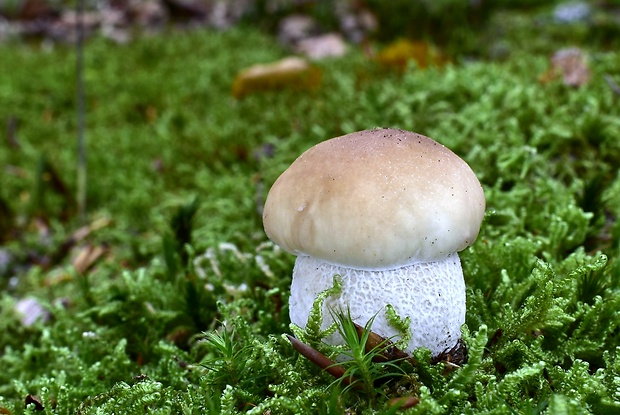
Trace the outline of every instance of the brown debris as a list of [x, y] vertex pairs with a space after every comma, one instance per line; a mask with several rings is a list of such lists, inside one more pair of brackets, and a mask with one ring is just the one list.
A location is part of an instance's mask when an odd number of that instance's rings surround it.
[[351, 385], [355, 388], [361, 388], [361, 385], [358, 384], [353, 376], [345, 377], [346, 372], [343, 366], [336, 363], [311, 347], [303, 343], [294, 337], [287, 334], [287, 337], [296, 351], [297, 351], [305, 357], [337, 379], [342, 379], [342, 382], [346, 385]]
[[399, 397], [393, 398], [388, 401], [388, 407], [396, 407], [402, 410], [411, 408], [419, 404], [421, 400], [416, 396], [405, 396], [403, 397]]
[[[397, 348], [391, 341], [371, 331], [369, 334], [365, 347], [366, 352], [369, 352], [374, 349], [379, 348], [383, 348], [381, 354], [376, 355], [373, 359], [374, 362], [382, 362], [398, 360], [409, 360], [415, 367], [415, 360], [408, 354]], [[365, 328], [355, 323], [354, 323], [358, 336], [361, 339]]]
[[247, 68], [238, 73], [232, 85], [231, 94], [236, 98], [241, 98], [249, 94], [258, 92], [283, 90], [287, 89], [292, 90], [312, 90], [317, 88], [321, 82], [321, 73], [319, 69], [309, 64], [306, 60], [296, 57], [289, 57], [272, 63], [264, 64], [258, 64]]
[[424, 41], [413, 41], [406, 39], [399, 39], [386, 47], [376, 55], [376, 59], [379, 64], [388, 69], [394, 70], [400, 73], [404, 73], [413, 60], [419, 69], [424, 69], [430, 66], [443, 66], [449, 61], [441, 52], [438, 48]]
[[[68, 255], [72, 248], [89, 236], [92, 233], [99, 229], [106, 227], [111, 223], [111, 218], [104, 217], [96, 220], [87, 225], [80, 227], [75, 231], [59, 246], [55, 252], [51, 254], [49, 258], [46, 258], [42, 265], [46, 268], [48, 268], [60, 262]], [[91, 259], [95, 262], [104, 253], [101, 253]]]
[[25, 399], [25, 406], [28, 407], [28, 405], [33, 404], [36, 411], [41, 411], [45, 409], [40, 398], [34, 395], [30, 394], [28, 394]]
[[79, 274], [83, 274], [94, 266], [97, 261], [107, 252], [107, 247], [88, 245], [82, 248], [76, 257], [73, 261], [72, 264], [75, 269]]
[[448, 350], [444, 351], [437, 356], [432, 359], [431, 364], [444, 363], [446, 367], [444, 374], [454, 371], [467, 362], [467, 348], [465, 344], [462, 339], [459, 339], [454, 347]]
[[560, 78], [565, 85], [573, 87], [579, 87], [589, 82], [591, 75], [589, 67], [587, 62], [587, 58], [582, 50], [575, 47], [557, 50], [550, 59], [550, 69], [539, 77], [540, 83], [547, 83]]

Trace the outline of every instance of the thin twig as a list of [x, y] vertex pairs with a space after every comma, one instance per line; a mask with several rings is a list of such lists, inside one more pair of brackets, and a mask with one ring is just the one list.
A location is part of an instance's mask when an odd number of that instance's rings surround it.
[[345, 368], [325, 356], [311, 347], [303, 343], [294, 337], [287, 334], [288, 338], [295, 350], [337, 379], [341, 379], [344, 385], [351, 385], [355, 389], [361, 389], [361, 385], [356, 382], [356, 378], [350, 375], [347, 377]]
[[77, 201], [78, 215], [80, 222], [84, 223], [86, 218], [86, 199], [87, 177], [86, 142], [85, 132], [86, 122], [85, 99], [85, 92], [83, 70], [84, 27], [83, 17], [84, 11], [84, 0], [77, 0], [76, 55], [76, 71], [77, 93], [76, 97], [77, 113], [77, 195]]

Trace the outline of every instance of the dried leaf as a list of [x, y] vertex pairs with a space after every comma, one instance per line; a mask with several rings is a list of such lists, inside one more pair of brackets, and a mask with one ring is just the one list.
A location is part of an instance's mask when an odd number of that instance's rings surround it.
[[25, 405], [27, 408], [29, 404], [34, 404], [34, 406], [35, 410], [40, 411], [44, 410], [44, 407], [40, 398], [34, 395], [30, 394], [28, 394], [25, 399]]
[[561, 78], [563, 83], [568, 86], [579, 87], [589, 82], [591, 75], [586, 56], [579, 48], [574, 47], [572, 48], [562, 49], [554, 53], [550, 60], [550, 69], [539, 77], [539, 82], [546, 83]]
[[76, 271], [80, 274], [82, 274], [89, 270], [107, 251], [107, 248], [100, 246], [96, 246], [88, 245], [82, 248], [74, 260], [72, 264]]
[[424, 41], [412, 41], [405, 39], [400, 39], [390, 44], [377, 55], [376, 59], [381, 65], [389, 69], [395, 70], [402, 74], [407, 68], [410, 61], [414, 61], [419, 68], [424, 69], [430, 66], [444, 66], [448, 61], [437, 48]]
[[263, 91], [271, 91], [287, 89], [298, 90], [311, 90], [316, 88], [320, 85], [321, 79], [321, 73], [319, 69], [309, 64], [306, 60], [296, 57], [289, 57], [273, 63], [267, 64], [260, 64], [252, 66], [240, 72], [236, 77], [232, 86], [232, 95], [237, 98], [241, 98], [248, 94]]
[[57, 264], [64, 259], [75, 245], [83, 240], [93, 232], [99, 229], [108, 226], [111, 222], [111, 218], [103, 217], [94, 221], [88, 225], [83, 226], [74, 231], [72, 235], [63, 242], [47, 261], [49, 265]]

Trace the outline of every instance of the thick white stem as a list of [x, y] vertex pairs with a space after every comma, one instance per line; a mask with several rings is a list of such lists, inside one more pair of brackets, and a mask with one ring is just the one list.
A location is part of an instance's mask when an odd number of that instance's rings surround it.
[[[399, 331], [390, 325], [385, 314], [385, 306], [390, 304], [401, 319], [410, 318], [411, 322], [410, 326], [411, 338], [405, 351], [411, 353], [419, 347], [429, 348], [434, 356], [453, 347], [461, 336], [460, 327], [465, 321], [465, 286], [459, 257], [455, 252], [442, 261], [421, 263], [390, 270], [375, 271], [350, 269], [326, 263], [307, 256], [298, 256], [295, 265], [289, 303], [291, 322], [305, 328], [313, 302], [319, 293], [333, 286], [333, 277], [336, 273], [342, 277], [343, 285], [340, 295], [326, 298], [323, 308], [323, 328], [327, 328], [333, 321], [329, 310], [349, 310], [354, 321], [363, 326], [375, 315], [372, 331], [384, 337], [397, 341], [400, 337]], [[326, 340], [335, 344], [343, 341], [337, 334]]]

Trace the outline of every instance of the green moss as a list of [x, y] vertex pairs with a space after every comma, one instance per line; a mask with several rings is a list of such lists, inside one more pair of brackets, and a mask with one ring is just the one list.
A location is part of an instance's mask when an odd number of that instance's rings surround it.
[[[48, 414], [99, 413], [341, 413], [352, 406], [364, 413], [394, 413], [387, 397], [416, 394], [421, 402], [405, 413], [611, 413], [620, 411], [619, 314], [620, 186], [620, 124], [616, 97], [601, 75], [617, 73], [618, 53], [600, 51], [591, 61], [592, 81], [578, 89], [536, 81], [547, 68], [547, 55], [515, 54], [504, 62], [476, 62], [395, 75], [382, 73], [360, 52], [316, 64], [323, 70], [323, 86], [313, 93], [278, 92], [251, 95], [240, 101], [231, 97], [230, 86], [237, 71], [250, 64], [278, 59], [286, 54], [269, 39], [243, 27], [223, 33], [199, 31], [142, 39], [128, 45], [116, 46], [99, 39], [88, 43], [86, 54], [90, 220], [109, 217], [114, 223], [90, 234], [85, 242], [109, 246], [109, 255], [83, 276], [72, 269], [69, 256], [28, 270], [20, 267], [59, 249], [78, 224], [60, 215], [71, 201], [48, 182], [37, 182], [37, 164], [43, 154], [72, 195], [75, 188], [75, 130], [73, 66], [73, 52], [61, 47], [48, 51], [1, 46], [0, 72], [7, 77], [0, 87], [0, 119], [18, 118], [17, 147], [0, 151], [1, 193], [23, 235], [4, 246], [14, 259], [0, 304], [0, 407], [14, 414], [31, 413], [24, 405], [27, 394], [37, 396]], [[463, 368], [447, 373], [444, 364], [432, 365], [429, 351], [416, 352], [417, 367], [401, 366], [406, 374], [395, 389], [391, 383], [372, 385], [381, 391], [374, 402], [336, 387], [331, 378], [296, 353], [282, 334], [289, 332], [288, 295], [293, 258], [265, 240], [259, 214], [267, 189], [290, 162], [311, 145], [339, 134], [379, 126], [411, 129], [439, 140], [464, 158], [480, 178], [487, 198], [487, 213], [477, 243], [461, 254], [468, 292], [467, 319], [462, 333], [470, 356]], [[51, 318], [25, 328], [15, 310], [16, 298], [33, 297], [51, 313]], [[199, 197], [190, 226], [178, 228], [167, 264], [161, 242], [173, 217]], [[32, 231], [34, 212], [50, 221], [50, 238]], [[46, 192], [44, 201], [34, 207], [36, 191]]]

